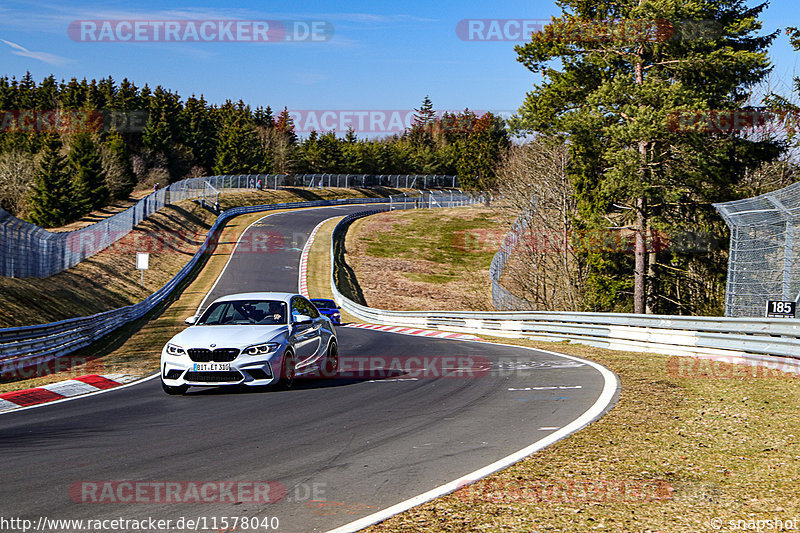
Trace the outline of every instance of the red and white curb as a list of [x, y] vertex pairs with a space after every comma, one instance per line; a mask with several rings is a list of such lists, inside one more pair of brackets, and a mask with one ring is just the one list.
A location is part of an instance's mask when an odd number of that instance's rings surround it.
[[321, 226], [330, 220], [338, 217], [332, 217], [322, 221], [315, 227], [309, 235], [301, 253], [299, 268], [299, 276], [298, 281], [299, 293], [305, 297], [309, 298], [307, 277], [308, 257], [310, 250], [315, 238], [316, 234]]
[[4, 393], [0, 394], [0, 413], [6, 411], [32, 406], [96, 392], [117, 387], [140, 379], [141, 376], [122, 374], [98, 375], [92, 374], [29, 389]]
[[379, 325], [350, 323], [342, 326], [347, 327], [367, 329], [404, 334], [409, 335], [420, 336], [432, 338], [439, 338], [463, 340], [477, 340], [482, 341], [482, 338], [474, 335], [455, 333], [436, 330], [419, 329], [406, 327]]

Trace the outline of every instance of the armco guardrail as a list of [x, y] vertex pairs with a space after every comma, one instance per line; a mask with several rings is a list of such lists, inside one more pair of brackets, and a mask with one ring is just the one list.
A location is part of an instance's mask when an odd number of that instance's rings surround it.
[[243, 214], [289, 208], [312, 207], [336, 205], [389, 203], [387, 198], [371, 198], [287, 203], [233, 208], [222, 213], [211, 227], [204, 242], [188, 263], [166, 284], [157, 291], [139, 303], [87, 317], [75, 318], [47, 324], [0, 329], [0, 376], [11, 376], [20, 375], [23, 369], [48, 362], [54, 359], [68, 354], [88, 345], [127, 323], [142, 317], [163, 301], [189, 274], [215, 239], [222, 223], [232, 217]]
[[770, 319], [674, 316], [601, 313], [535, 312], [507, 312], [399, 311], [377, 309], [358, 304], [344, 296], [337, 288], [333, 268], [344, 259], [334, 257], [333, 241], [344, 238], [343, 234], [353, 219], [368, 216], [369, 212], [359, 212], [348, 216], [337, 225], [332, 235], [331, 288], [335, 299], [342, 309], [359, 320], [386, 325], [437, 329], [462, 333], [469, 333], [503, 337], [536, 339], [550, 341], [570, 341], [610, 349], [684, 356], [715, 356], [774, 364], [774, 356], [794, 358], [798, 361], [781, 361], [782, 368], [800, 372], [800, 322], [789, 319]]

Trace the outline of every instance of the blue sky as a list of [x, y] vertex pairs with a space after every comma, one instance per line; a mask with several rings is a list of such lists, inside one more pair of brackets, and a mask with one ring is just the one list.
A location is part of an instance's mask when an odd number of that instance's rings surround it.
[[[29, 69], [37, 80], [51, 73], [58, 79], [80, 78], [127, 77], [139, 85], [162, 85], [184, 96], [202, 93], [212, 103], [241, 99], [250, 104], [295, 109], [368, 109], [391, 110], [416, 108], [428, 93], [437, 109], [515, 110], [537, 78], [516, 61], [513, 42], [465, 42], [456, 35], [456, 24], [463, 19], [546, 19], [560, 12], [553, 1], [480, 1], [330, 2], [246, 1], [210, 2], [106, 1], [101, 3], [67, 0], [48, 2], [3, 0], [0, 10], [0, 74], [20, 76]], [[77, 42], [69, 38], [67, 27], [72, 20], [174, 19], [324, 20], [334, 26], [334, 38], [323, 42], [281, 43], [101, 43]], [[772, 82], [788, 91], [791, 76], [799, 73], [800, 53], [792, 51], [785, 36], [780, 37], [770, 50], [775, 69]], [[800, 10], [794, 0], [775, 0], [762, 16], [766, 31], [800, 24]]]

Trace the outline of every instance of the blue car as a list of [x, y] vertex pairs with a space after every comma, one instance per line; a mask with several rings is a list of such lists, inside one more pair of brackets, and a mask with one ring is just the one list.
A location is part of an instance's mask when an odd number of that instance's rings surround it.
[[309, 299], [314, 304], [321, 314], [328, 317], [334, 325], [340, 325], [340, 307], [338, 307], [335, 301], [328, 299]]

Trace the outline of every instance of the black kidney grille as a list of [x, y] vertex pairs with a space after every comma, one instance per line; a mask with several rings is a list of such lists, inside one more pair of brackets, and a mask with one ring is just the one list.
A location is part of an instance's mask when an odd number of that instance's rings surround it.
[[236, 359], [239, 354], [239, 349], [231, 348], [218, 348], [214, 350], [193, 348], [186, 351], [193, 362], [230, 362]]
[[185, 374], [184, 378], [187, 382], [208, 383], [235, 382], [242, 380], [242, 374], [237, 371], [204, 371], [200, 372], [190, 371]]

